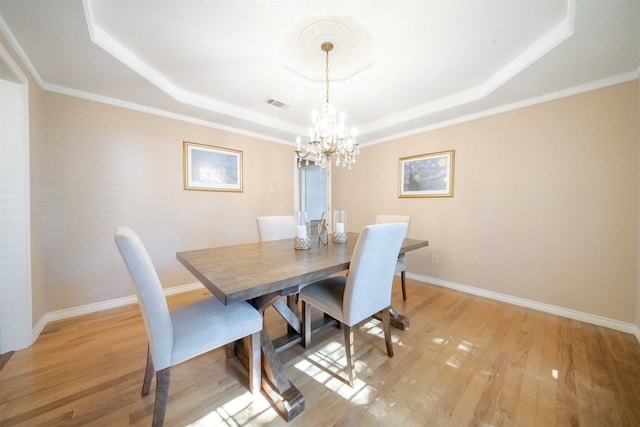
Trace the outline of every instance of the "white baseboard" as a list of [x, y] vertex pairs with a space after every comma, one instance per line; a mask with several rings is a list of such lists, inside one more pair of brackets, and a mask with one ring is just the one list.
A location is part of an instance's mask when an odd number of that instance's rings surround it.
[[436, 278], [407, 272], [405, 277], [418, 281], [448, 288], [465, 293], [479, 296], [519, 306], [530, 308], [539, 311], [593, 324], [628, 333], [633, 334], [640, 344], [640, 327], [637, 325], [574, 310], [542, 303], [474, 287], [455, 283]]
[[[407, 272], [405, 277], [418, 281], [448, 288], [458, 291], [528, 308], [601, 326], [628, 333], [633, 334], [640, 344], [640, 329], [637, 325], [565, 308], [537, 302], [466, 285], [459, 284], [432, 277]], [[70, 318], [82, 315], [136, 303], [137, 299], [135, 295], [125, 297], [47, 313], [41, 318], [33, 328], [32, 343], [36, 340], [48, 322]], [[203, 288], [202, 283], [197, 282], [165, 289], [164, 290], [165, 295], [171, 295]]]
[[[84, 305], [82, 306], [45, 313], [33, 328], [32, 337], [32, 344], [36, 340], [46, 325], [50, 322], [74, 317], [100, 311], [137, 303], [137, 298], [135, 294], [130, 296]], [[200, 282], [193, 283], [164, 289], [164, 293], [166, 296], [204, 288]]]
[[47, 318], [49, 314], [45, 313], [33, 327], [32, 330], [32, 335], [30, 345], [34, 343], [39, 336], [40, 334], [43, 330], [48, 322]]

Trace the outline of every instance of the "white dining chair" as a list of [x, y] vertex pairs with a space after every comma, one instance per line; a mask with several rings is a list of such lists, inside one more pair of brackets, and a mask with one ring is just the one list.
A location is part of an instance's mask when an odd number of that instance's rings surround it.
[[256, 218], [259, 240], [263, 242], [266, 241], [278, 240], [294, 238], [296, 231], [296, 224], [294, 216], [280, 215], [282, 216], [261, 216]]
[[247, 302], [225, 305], [213, 296], [175, 309], [169, 310], [158, 275], [142, 242], [135, 232], [128, 227], [118, 226], [115, 230], [115, 242], [134, 282], [137, 296], [148, 338], [148, 347], [147, 360], [142, 390], [143, 397], [149, 393], [154, 371], [156, 372], [156, 393], [153, 420], [153, 426], [163, 426], [169, 394], [170, 371], [171, 367], [207, 352], [244, 338], [249, 357], [249, 388], [254, 395], [261, 389], [261, 357], [260, 338], [263, 322], [262, 315]]
[[[377, 216], [375, 222], [376, 224], [387, 223], [407, 223], [407, 236], [410, 225], [411, 217], [406, 215], [396, 215], [382, 214]], [[401, 280], [401, 285], [403, 298], [406, 302], [407, 297], [406, 288], [406, 282], [405, 278], [406, 272], [406, 259], [404, 253], [398, 257], [396, 265], [395, 274], [400, 274]]]
[[408, 226], [404, 223], [375, 224], [364, 227], [356, 242], [347, 276], [335, 276], [304, 286], [300, 292], [303, 319], [302, 338], [304, 348], [309, 347], [311, 343], [311, 317], [309, 304], [336, 319], [343, 325], [347, 364], [348, 382], [353, 388], [355, 376], [354, 360], [353, 327], [364, 320], [379, 313], [382, 322], [388, 356], [393, 357], [390, 326], [390, 312], [392, 284], [396, 261]]
[[[259, 240], [263, 242], [286, 239], [293, 239], [296, 235], [296, 223], [294, 215], [279, 215], [275, 216], [261, 216], [256, 218]], [[286, 295], [289, 307], [297, 304], [298, 300], [297, 292]], [[278, 312], [283, 313], [288, 311], [284, 306], [284, 301], [277, 301], [273, 306]]]

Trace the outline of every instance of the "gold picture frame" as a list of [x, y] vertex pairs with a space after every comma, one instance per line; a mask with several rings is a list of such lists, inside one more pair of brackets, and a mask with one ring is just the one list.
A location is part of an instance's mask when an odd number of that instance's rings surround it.
[[449, 150], [433, 153], [424, 154], [408, 157], [400, 158], [399, 171], [399, 191], [398, 195], [400, 198], [423, 197], [453, 197], [454, 191], [454, 174], [455, 150]]
[[243, 155], [242, 151], [191, 142], [183, 141], [184, 175], [184, 190], [214, 191], [237, 192], [243, 192]]

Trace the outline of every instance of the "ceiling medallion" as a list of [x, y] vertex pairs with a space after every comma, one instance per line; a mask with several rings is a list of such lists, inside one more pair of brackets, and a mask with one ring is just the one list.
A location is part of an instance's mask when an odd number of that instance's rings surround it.
[[327, 42], [346, 50], [352, 46], [355, 40], [354, 32], [348, 26], [339, 20], [333, 19], [325, 19], [323, 20], [314, 22], [303, 29], [299, 37], [298, 42], [300, 46], [309, 56], [313, 56], [317, 55], [317, 47], [320, 42]]
[[329, 42], [333, 44], [334, 48], [331, 54], [333, 63], [331, 73], [333, 81], [343, 81], [359, 73], [373, 64], [374, 48], [374, 40], [370, 33], [362, 27], [362, 25], [351, 16], [345, 15], [314, 17], [303, 18], [295, 24], [282, 41], [281, 50], [282, 63], [285, 68], [313, 82], [324, 81], [325, 77], [318, 65], [324, 52], [317, 48], [324, 42]]

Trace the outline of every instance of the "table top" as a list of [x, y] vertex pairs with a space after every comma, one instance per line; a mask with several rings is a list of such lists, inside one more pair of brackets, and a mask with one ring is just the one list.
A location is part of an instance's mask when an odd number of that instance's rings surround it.
[[[236, 245], [179, 252], [175, 256], [209, 291], [226, 304], [252, 299], [275, 292], [282, 292], [301, 285], [325, 278], [330, 275], [347, 269], [358, 237], [358, 233], [348, 233], [347, 243], [341, 244], [330, 242], [324, 246], [313, 243], [310, 250], [294, 250], [294, 239], [289, 239]], [[428, 240], [405, 239], [399, 254], [428, 246]]]

